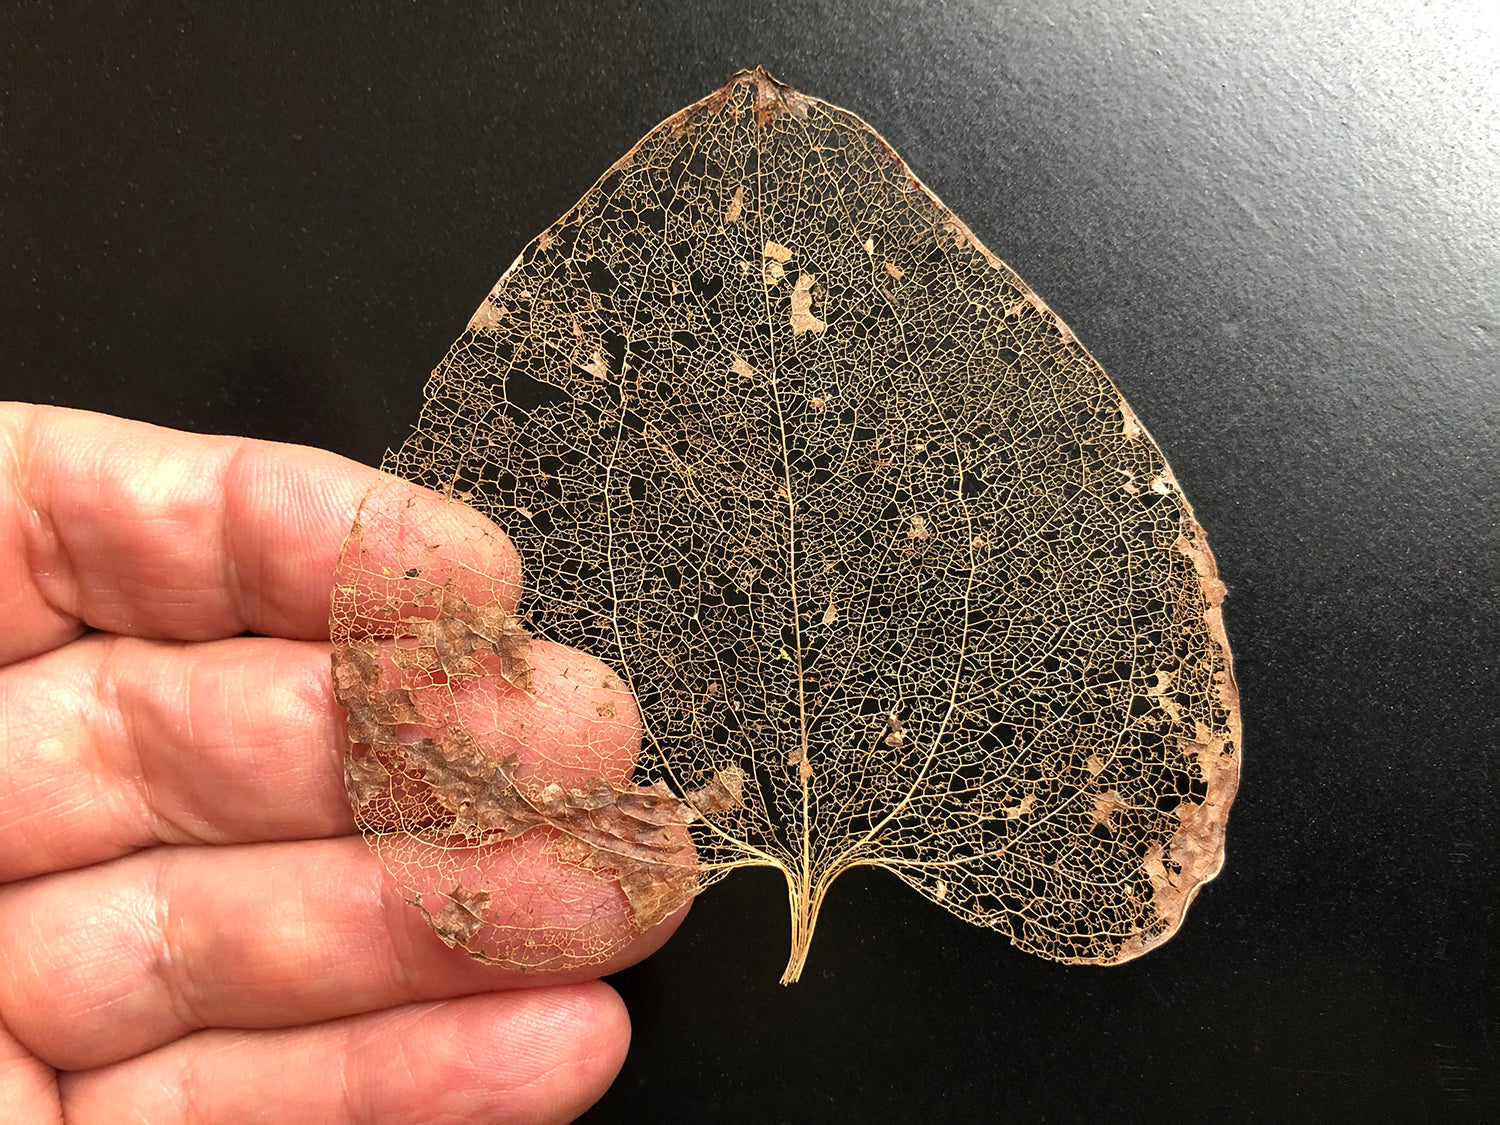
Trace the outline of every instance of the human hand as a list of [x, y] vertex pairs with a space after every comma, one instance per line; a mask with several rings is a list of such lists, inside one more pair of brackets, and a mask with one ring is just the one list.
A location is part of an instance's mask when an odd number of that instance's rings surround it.
[[[629, 1040], [628, 1018], [615, 992], [592, 978], [643, 958], [667, 939], [680, 915], [638, 937], [607, 963], [567, 974], [525, 974], [479, 964], [444, 946], [400, 896], [355, 830], [342, 782], [343, 735], [329, 677], [327, 608], [335, 557], [361, 498], [381, 477], [374, 470], [318, 450], [224, 437], [200, 437], [82, 412], [0, 405], [0, 910], [0, 1121], [563, 1121], [585, 1110], [614, 1079]], [[622, 895], [596, 908], [615, 911], [622, 936], [631, 926]], [[568, 734], [554, 732], [547, 756], [566, 757]]]

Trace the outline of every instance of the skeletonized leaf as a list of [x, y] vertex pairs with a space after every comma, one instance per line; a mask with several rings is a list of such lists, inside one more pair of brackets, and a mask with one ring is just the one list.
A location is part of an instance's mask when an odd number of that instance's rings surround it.
[[[558, 860], [618, 880], [642, 929], [737, 865], [775, 865], [788, 879], [794, 945], [785, 980], [797, 979], [827, 887], [851, 865], [882, 866], [959, 917], [1003, 931], [1026, 950], [1067, 962], [1117, 963], [1172, 935], [1198, 888], [1218, 872], [1239, 766], [1240, 713], [1219, 606], [1225, 592], [1204, 536], [1163, 456], [1107, 377], [1063, 323], [855, 115], [798, 93], [756, 69], [656, 127], [508, 269], [430, 381], [419, 426], [386, 467], [491, 516], [519, 548], [526, 585], [518, 606], [502, 580], [476, 595], [438, 535], [423, 575], [381, 564], [368, 519], [400, 527], [399, 504], [367, 511], [344, 553], [334, 617], [336, 660], [351, 714], [350, 790], [363, 827], [445, 938], [483, 958], [523, 964], [578, 963], [608, 955], [608, 941], [545, 940], [540, 955], [491, 918], [501, 888], [477, 886], [473, 855], [535, 834]], [[640, 752], [633, 779], [528, 783], [474, 726], [474, 682], [492, 682], [494, 700], [529, 691], [528, 644], [570, 645], [609, 664], [627, 689], [597, 715]]]

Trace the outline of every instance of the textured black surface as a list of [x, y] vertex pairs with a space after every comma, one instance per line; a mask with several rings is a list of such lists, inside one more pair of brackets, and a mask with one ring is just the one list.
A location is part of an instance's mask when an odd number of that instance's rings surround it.
[[89, 16], [12, 2], [0, 18], [0, 394], [118, 413], [173, 426], [313, 443], [373, 462], [415, 419], [423, 379], [515, 253], [658, 120], [756, 62], [801, 89], [859, 112], [1093, 350], [1163, 447], [1198, 511], [1232, 592], [1225, 609], [1245, 705], [1245, 778], [1230, 826], [1228, 866], [1169, 946], [1117, 970], [1067, 969], [1024, 956], [876, 874], [846, 876], [826, 905], [804, 983], [784, 991], [785, 893], [769, 873], [738, 874], [700, 900], [679, 936], [655, 959], [615, 979], [635, 1018], [633, 1054], [592, 1120], [1074, 1119], [1085, 1115], [1473, 1119], [1500, 1114], [1500, 949], [1496, 929], [1497, 460], [1500, 453], [1500, 108], [1500, 20], [1487, 4], [1368, 3], [1344, 13], [1269, 2], [1212, 14], [1185, 0], [1098, 13], [1081, 3], [911, 5], [856, 2], [515, 9], [372, 3], [353, 13], [264, 5], [228, 17], [129, 3]]

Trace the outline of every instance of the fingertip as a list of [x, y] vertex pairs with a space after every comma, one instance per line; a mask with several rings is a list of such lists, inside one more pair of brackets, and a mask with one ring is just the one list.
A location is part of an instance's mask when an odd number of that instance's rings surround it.
[[335, 616], [356, 635], [382, 636], [393, 620], [428, 617], [447, 599], [456, 596], [478, 606], [494, 604], [513, 614], [522, 590], [521, 561], [507, 533], [475, 508], [402, 479], [384, 474], [363, 493], [346, 526], [347, 535], [338, 554]]
[[569, 1107], [570, 1120], [582, 1113], [601, 1098], [617, 1077], [628, 1054], [632, 1036], [632, 1026], [627, 1007], [617, 991], [604, 982], [595, 980], [577, 985], [585, 1004], [589, 1006], [595, 1034], [591, 1050], [580, 1055], [578, 1080], [574, 1092], [573, 1105]]
[[[428, 1109], [435, 1119], [563, 1122], [575, 1120], [604, 1094], [619, 1073], [628, 1051], [631, 1031], [628, 1013], [617, 992], [600, 981], [591, 981], [468, 998], [421, 1012], [412, 1030], [426, 1033], [421, 1060], [402, 1060], [422, 1070], [396, 1097], [388, 1085], [380, 1114], [398, 1106]], [[367, 1088], [380, 1090], [385, 1080], [375, 1078]]]
[[690, 898], [673, 913], [654, 926], [640, 933], [624, 948], [599, 967], [600, 976], [605, 976], [629, 967], [653, 955], [671, 939], [686, 918], [694, 901]]

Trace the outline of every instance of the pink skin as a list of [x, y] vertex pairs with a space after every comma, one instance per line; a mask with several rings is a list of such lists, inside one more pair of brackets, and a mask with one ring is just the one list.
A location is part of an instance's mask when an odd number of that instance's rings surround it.
[[[328, 676], [328, 580], [351, 516], [380, 474], [322, 451], [229, 438], [193, 436], [79, 412], [0, 405], [0, 720], [0, 1120], [23, 1122], [277, 1118], [281, 1120], [568, 1120], [600, 1096], [623, 1060], [630, 1030], [617, 996], [592, 978], [638, 960], [666, 941], [682, 914], [634, 938], [625, 900], [609, 880], [556, 864], [542, 839], [514, 848], [486, 871], [510, 889], [516, 921], [575, 932], [582, 920], [627, 942], [609, 962], [568, 973], [522, 973], [479, 964], [441, 944], [354, 832], [341, 778], [342, 731]], [[489, 717], [494, 740], [538, 773], [626, 777], [639, 734], [628, 704], [607, 724], [597, 714], [603, 665], [562, 649], [539, 645], [537, 690], [529, 701], [480, 686], [464, 708]], [[519, 592], [519, 566], [506, 538], [487, 524], [455, 536], [473, 550], [464, 565], [496, 588]], [[461, 510], [422, 497], [435, 528]]]

